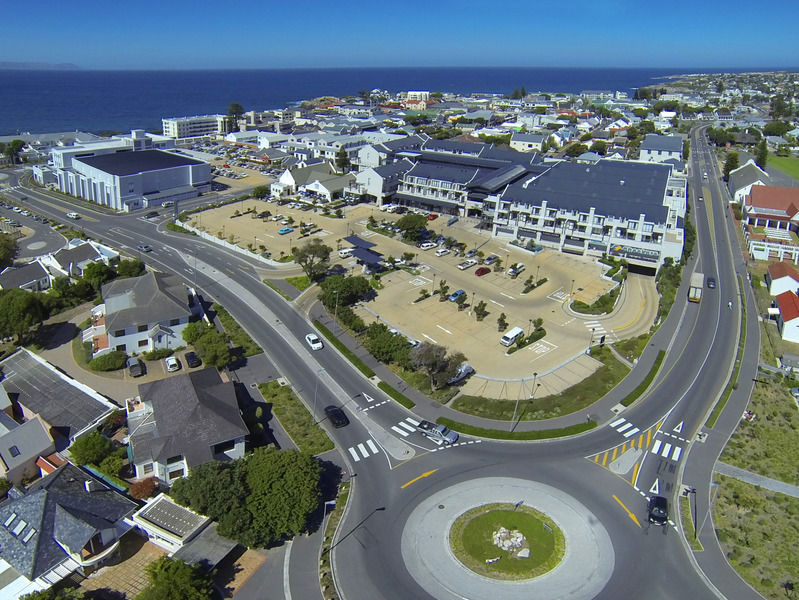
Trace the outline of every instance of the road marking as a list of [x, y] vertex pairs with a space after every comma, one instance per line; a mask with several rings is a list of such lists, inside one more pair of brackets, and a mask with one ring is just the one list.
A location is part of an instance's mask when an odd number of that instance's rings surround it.
[[602, 466], [605, 467], [606, 465], [609, 453], [609, 452], [606, 451], [604, 454], [602, 462]]
[[369, 440], [365, 441], [367, 445], [374, 455], [378, 453], [378, 449], [374, 443], [370, 438]]
[[674, 446], [674, 451], [671, 458], [675, 461], [679, 461], [680, 456], [683, 449], [679, 446]]
[[408, 432], [404, 431], [396, 426], [392, 426], [391, 429], [397, 433], [398, 433], [404, 437], [406, 437], [409, 435]]
[[624, 417], [619, 419], [611, 423], [610, 422], [610, 426], [614, 428], [625, 421]]
[[400, 422], [398, 425], [410, 432], [414, 432], [416, 431], [414, 427], [409, 424], [404, 422]]
[[490, 299], [490, 303], [491, 302], [503, 308], [504, 308], [504, 305], [492, 299]]
[[424, 333], [423, 332], [422, 336], [428, 339], [434, 343], [437, 344], [438, 342], [433, 338]]
[[435, 470], [428, 471], [402, 485], [400, 489], [404, 489], [419, 480], [428, 477], [436, 472], [439, 469], [433, 469]]
[[504, 293], [505, 292], [500, 292], [500, 296], [501, 295], [508, 298], [512, 300], [514, 300], [514, 297]]
[[366, 399], [368, 403], [370, 403], [374, 401], [374, 398], [364, 393], [363, 392], [362, 396]]
[[359, 462], [360, 461], [360, 457], [359, 456], [353, 447], [347, 448], [355, 462]]
[[650, 495], [651, 494], [658, 495], [659, 493], [659, 479], [656, 478], [653, 484], [649, 490]]
[[615, 461], [617, 456], [618, 451], [618, 447], [617, 447], [613, 449], [611, 461]]
[[660, 448], [662, 443], [661, 440], [655, 440], [655, 442], [652, 448], [651, 452], [654, 454], [658, 454]]
[[363, 443], [359, 443], [357, 447], [358, 449], [361, 453], [363, 457], [364, 458], [368, 458], [370, 454], [369, 453]]
[[677, 426], [673, 428], [673, 431], [677, 433], [681, 433], [683, 428], [684, 423], [682, 420]]
[[616, 495], [613, 495], [613, 497], [619, 504], [627, 513], [630, 518], [639, 526], [640, 529], [641, 525], [637, 518], [624, 504]]
[[625, 433], [624, 432], [624, 437], [627, 438], [632, 437], [630, 436], [634, 435], [640, 431], [640, 429], [638, 428], [634, 428], [629, 431]]
[[632, 423], [627, 422], [623, 425], [617, 428], [618, 433], [622, 433], [633, 426]]
[[408, 417], [404, 420], [415, 426], [417, 426], [421, 423], [420, 422], [412, 418]]
[[451, 335], [452, 335], [452, 332], [448, 330], [442, 326], [441, 325], [437, 325], [438, 328]]
[[385, 400], [385, 401], [363, 408], [359, 407], [360, 410], [367, 411], [374, 409], [390, 402], [390, 400]]
[[636, 462], [634, 466], [633, 474], [631, 482], [634, 488], [636, 486], [638, 473], [639, 472], [640, 464], [639, 462]]
[[668, 456], [672, 447], [672, 444], [667, 442], [668, 443], [665, 443], [663, 451], [661, 452], [661, 456], [665, 457], [669, 457]]

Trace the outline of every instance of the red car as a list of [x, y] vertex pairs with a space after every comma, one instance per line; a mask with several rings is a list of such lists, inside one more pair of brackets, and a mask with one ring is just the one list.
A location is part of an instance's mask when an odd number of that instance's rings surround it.
[[433, 213], [434, 214], [429, 214], [427, 218], [428, 220], [429, 222], [438, 218], [438, 215]]
[[478, 276], [483, 276], [489, 273], [490, 273], [491, 269], [487, 267], [480, 267], [475, 271], [475, 275]]

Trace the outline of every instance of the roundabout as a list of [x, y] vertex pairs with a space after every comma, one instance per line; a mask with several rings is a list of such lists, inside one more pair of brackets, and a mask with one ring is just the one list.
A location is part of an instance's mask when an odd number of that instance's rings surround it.
[[[596, 517], [582, 504], [568, 494], [542, 483], [517, 478], [491, 477], [460, 483], [439, 491], [426, 498], [414, 508], [404, 526], [401, 539], [401, 551], [406, 568], [416, 582], [432, 596], [440, 600], [476, 600], [500, 597], [511, 600], [544, 597], [550, 599], [587, 599], [596, 597], [610, 579], [615, 565], [614, 550], [608, 533]], [[485, 539], [485, 532], [496, 534], [501, 521], [513, 526], [525, 539], [511, 553]], [[543, 524], [552, 529], [552, 545], [545, 544], [543, 534], [548, 532]], [[530, 550], [530, 558], [518, 558], [517, 553], [526, 547]]]

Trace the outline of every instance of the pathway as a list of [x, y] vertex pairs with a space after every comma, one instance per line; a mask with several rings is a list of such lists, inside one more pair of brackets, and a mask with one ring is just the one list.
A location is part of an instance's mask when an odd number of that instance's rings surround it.
[[719, 461], [716, 465], [715, 472], [767, 489], [794, 497], [799, 498], [799, 486], [790, 484], [754, 473], [750, 471]]

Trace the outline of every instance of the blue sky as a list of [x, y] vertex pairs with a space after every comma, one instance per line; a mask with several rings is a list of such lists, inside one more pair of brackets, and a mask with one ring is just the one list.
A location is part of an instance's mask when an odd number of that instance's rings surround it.
[[799, 20], [799, 1], [775, 0], [764, 3], [727, 0], [652, 2], [645, 0], [574, 0], [563, 2], [534, 0], [401, 2], [290, 0], [273, 1], [139, 0], [124, 2], [73, 0], [69, 2], [44, 2], [31, 9], [31, 3], [9, 2], [4, 5], [0, 61], [70, 62], [87, 69], [156, 69], [393, 66], [472, 66], [787, 67], [799, 65], [796, 25]]

